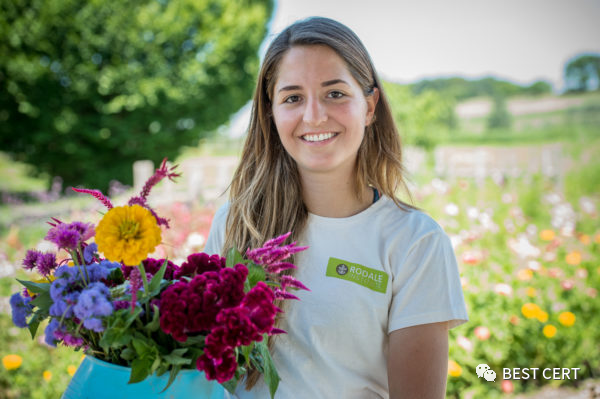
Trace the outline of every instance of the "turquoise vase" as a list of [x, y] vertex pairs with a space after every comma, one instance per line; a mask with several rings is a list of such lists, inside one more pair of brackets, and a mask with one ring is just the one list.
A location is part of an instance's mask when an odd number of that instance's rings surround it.
[[224, 390], [222, 386], [214, 381], [207, 381], [203, 373], [196, 370], [183, 370], [179, 372], [176, 378], [166, 391], [162, 392], [168, 383], [169, 372], [159, 377], [154, 375], [147, 377], [143, 382], [128, 384], [131, 369], [105, 362], [90, 356], [85, 356], [63, 395], [61, 399], [120, 399], [149, 398], [174, 399], [194, 398], [203, 399], [222, 399], [224, 395]]

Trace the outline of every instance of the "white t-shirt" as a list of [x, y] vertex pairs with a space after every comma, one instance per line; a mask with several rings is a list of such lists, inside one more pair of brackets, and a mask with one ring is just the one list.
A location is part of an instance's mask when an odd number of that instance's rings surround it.
[[[446, 321], [453, 327], [468, 321], [455, 255], [448, 237], [434, 220], [420, 211], [402, 211], [388, 197], [383, 197], [362, 212], [346, 218], [329, 218], [310, 214], [300, 245], [310, 248], [296, 255], [296, 277], [312, 291], [293, 291], [301, 300], [289, 302], [281, 328], [288, 332], [276, 338], [273, 356], [281, 380], [275, 399], [388, 398], [387, 356], [389, 332], [414, 325]], [[206, 253], [220, 253], [223, 245], [228, 205], [224, 204], [216, 213], [205, 249]], [[269, 398], [268, 389], [261, 379], [251, 391], [246, 391], [240, 383], [235, 398]]]

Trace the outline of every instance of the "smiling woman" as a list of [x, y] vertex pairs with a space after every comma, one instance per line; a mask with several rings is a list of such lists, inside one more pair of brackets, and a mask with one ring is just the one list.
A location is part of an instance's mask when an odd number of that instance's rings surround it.
[[[298, 293], [300, 301], [284, 308], [285, 312], [277, 324], [288, 333], [271, 340], [273, 358], [281, 377], [277, 398], [443, 398], [445, 390], [448, 362], [448, 328], [464, 323], [467, 318], [456, 261], [449, 239], [436, 222], [398, 197], [398, 190], [405, 188], [400, 141], [385, 94], [366, 50], [356, 35], [341, 23], [325, 18], [312, 18], [293, 24], [274, 39], [266, 53], [256, 86], [251, 121], [240, 164], [232, 181], [229, 201], [215, 215], [205, 250], [210, 253], [225, 253], [231, 248], [255, 247], [267, 238], [291, 231], [295, 239], [310, 249], [295, 256], [296, 274], [311, 291]], [[232, 395], [236, 398], [262, 398], [268, 396], [268, 388], [256, 373], [245, 376], [246, 390], [241, 385]]]

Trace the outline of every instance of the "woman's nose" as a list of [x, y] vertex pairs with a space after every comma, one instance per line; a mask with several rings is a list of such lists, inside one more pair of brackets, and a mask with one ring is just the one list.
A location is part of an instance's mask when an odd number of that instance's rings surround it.
[[309, 98], [306, 103], [306, 106], [304, 111], [303, 120], [306, 124], [313, 126], [317, 126], [326, 121], [327, 119], [327, 114], [325, 106], [321, 102], [318, 98], [311, 99]]

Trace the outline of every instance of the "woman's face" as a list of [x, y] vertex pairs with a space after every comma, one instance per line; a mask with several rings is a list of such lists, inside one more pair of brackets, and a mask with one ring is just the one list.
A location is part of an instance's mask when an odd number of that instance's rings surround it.
[[283, 57], [279, 65], [272, 100], [272, 109], [274, 121], [283, 146], [297, 164], [301, 174], [338, 172], [349, 173], [353, 171], [358, 150], [364, 137], [365, 127], [372, 119], [378, 96], [377, 90], [373, 95], [365, 97], [361, 88], [351, 74], [342, 58], [331, 48], [321, 45], [291, 47]]

